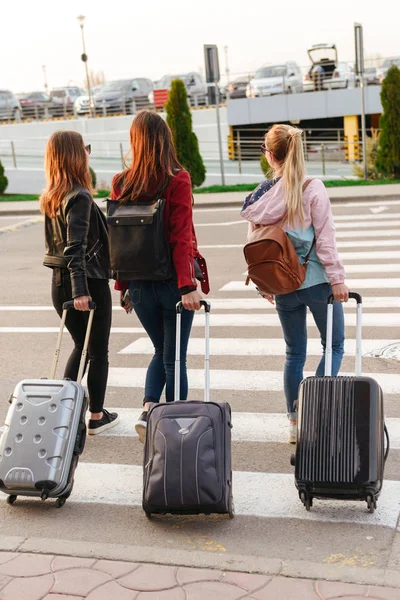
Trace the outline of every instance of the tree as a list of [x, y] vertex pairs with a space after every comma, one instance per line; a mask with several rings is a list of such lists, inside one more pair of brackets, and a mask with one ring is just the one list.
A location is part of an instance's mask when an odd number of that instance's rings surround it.
[[270, 166], [264, 153], [260, 157], [260, 163], [261, 169], [266, 178], [269, 179], [273, 178], [273, 170]]
[[[371, 136], [366, 137], [366, 147], [367, 169], [367, 175], [368, 179], [374, 180], [379, 179], [380, 175], [377, 169], [376, 165], [377, 155], [379, 148], [379, 140], [380, 136], [379, 132], [372, 128], [371, 129]], [[355, 163], [353, 166], [353, 174], [362, 179], [364, 175], [364, 168], [363, 163], [359, 164]]]
[[8, 185], [8, 180], [5, 174], [4, 168], [0, 160], [0, 195], [4, 193]]
[[95, 172], [92, 167], [89, 167], [91, 177], [91, 181], [93, 189], [96, 189], [97, 181], [97, 177]]
[[193, 186], [200, 186], [205, 181], [206, 171], [199, 149], [198, 139], [192, 129], [192, 118], [187, 100], [187, 95], [185, 85], [180, 79], [176, 79], [172, 83], [167, 104], [165, 105], [167, 116], [167, 123], [171, 130], [176, 148], [178, 159], [182, 165], [190, 174]]
[[378, 170], [382, 175], [396, 178], [400, 177], [400, 71], [398, 67], [392, 66], [388, 71], [382, 85], [381, 98], [383, 109], [383, 113], [380, 120], [381, 134], [379, 140], [379, 149], [376, 164]]

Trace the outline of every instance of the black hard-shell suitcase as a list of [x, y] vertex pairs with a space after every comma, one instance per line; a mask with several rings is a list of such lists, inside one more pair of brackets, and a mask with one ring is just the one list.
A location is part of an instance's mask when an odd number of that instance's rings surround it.
[[11, 404], [6, 418], [4, 430], [0, 438], [0, 490], [8, 495], [7, 502], [12, 505], [18, 496], [38, 497], [44, 500], [48, 498], [56, 499], [57, 508], [63, 506], [72, 492], [75, 470], [86, 441], [86, 425], [85, 418], [88, 402], [85, 390], [81, 384], [95, 307], [91, 301], [88, 323], [77, 381], [55, 378], [64, 327], [68, 308], [73, 310], [73, 301], [63, 304], [63, 313], [51, 372], [50, 379], [24, 380], [18, 383], [10, 399]]
[[[384, 420], [383, 392], [375, 380], [361, 375], [361, 361], [362, 353], [361, 344], [362, 300], [360, 294], [350, 293], [350, 298], [354, 298], [357, 302], [356, 351], [356, 373], [354, 377], [344, 376], [332, 377], [332, 353], [333, 295], [328, 300], [327, 335], [326, 348], [325, 377], [308, 377], [301, 383], [299, 391], [296, 453], [292, 457], [291, 462], [295, 467], [295, 484], [298, 490], [300, 499], [308, 511], [316, 498], [325, 498], [347, 500], [366, 500], [370, 513], [374, 512], [383, 485], [384, 467], [389, 450], [389, 439]], [[386, 451], [384, 445], [385, 435], [387, 442]]]
[[206, 324], [205, 379], [204, 401], [176, 401], [180, 396], [180, 347], [182, 302], [177, 303], [176, 359], [175, 366], [175, 402], [153, 405], [148, 416], [144, 460], [143, 508], [149, 519], [152, 513], [171, 514], [197, 514], [226, 513], [233, 519], [234, 513], [232, 491], [231, 450], [231, 409], [228, 403], [209, 402], [210, 381], [209, 362], [209, 325], [210, 303], [202, 300], [205, 311]]

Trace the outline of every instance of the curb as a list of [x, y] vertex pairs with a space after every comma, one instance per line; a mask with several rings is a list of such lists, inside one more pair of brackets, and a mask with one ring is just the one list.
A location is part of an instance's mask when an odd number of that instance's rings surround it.
[[400, 573], [395, 570], [374, 568], [366, 570], [360, 568], [325, 564], [302, 560], [296, 561], [290, 561], [232, 554], [225, 555], [221, 553], [178, 550], [168, 548], [99, 543], [45, 538], [26, 538], [18, 536], [0, 536], [0, 551], [40, 554], [53, 554], [61, 556], [69, 556], [154, 564], [203, 568], [278, 576], [316, 580], [337, 581], [365, 585], [383, 586], [400, 588]]
[[[341, 203], [360, 202], [364, 201], [379, 202], [391, 201], [400, 199], [400, 195], [390, 195], [362, 196], [356, 196], [336, 197], [330, 198], [331, 203]], [[225, 202], [221, 201], [212, 202], [197, 201], [195, 196], [194, 209], [231, 208], [241, 208], [243, 205], [243, 201], [234, 200]], [[2, 205], [7, 203], [0, 203], [0, 218], [3, 216], [24, 216], [33, 217], [41, 214], [39, 209], [32, 209], [32, 207], [27, 207], [26, 209], [16, 210], [17, 209], [2, 210]], [[105, 207], [100, 207], [105, 213]]]

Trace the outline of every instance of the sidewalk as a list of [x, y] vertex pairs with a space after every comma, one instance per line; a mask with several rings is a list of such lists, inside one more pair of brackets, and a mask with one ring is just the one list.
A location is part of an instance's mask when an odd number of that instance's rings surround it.
[[[355, 186], [332, 188], [328, 188], [328, 192], [330, 199], [334, 202], [338, 201], [342, 202], [359, 201], [365, 200], [380, 201], [400, 199], [400, 184], [385, 184], [387, 185], [359, 186]], [[223, 193], [201, 194], [194, 194], [194, 208], [202, 208], [241, 207], [245, 197], [249, 192], [227, 192]], [[0, 202], [0, 216], [10, 215], [15, 216], [34, 215], [39, 214], [39, 201], [18, 201], [16, 202]], [[105, 204], [104, 199], [95, 199], [98, 205], [105, 210]]]
[[341, 598], [355, 600], [366, 598], [370, 600], [400, 600], [400, 589], [312, 580], [204, 569], [73, 557], [9, 552], [0, 552], [0, 600], [193, 600], [233, 600], [237, 599], [260, 600], [334, 600]]

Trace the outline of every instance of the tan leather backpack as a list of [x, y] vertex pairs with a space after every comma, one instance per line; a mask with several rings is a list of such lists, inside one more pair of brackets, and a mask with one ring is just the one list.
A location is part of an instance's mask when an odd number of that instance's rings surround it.
[[[301, 264], [293, 244], [283, 229], [283, 226], [287, 219], [287, 212], [282, 220], [273, 226], [261, 226], [253, 232], [244, 248], [244, 254], [248, 267], [248, 276], [246, 280], [248, 286], [250, 279], [262, 293], [274, 295], [286, 294], [297, 290], [301, 286], [305, 279], [310, 255], [315, 243], [315, 238], [303, 264]], [[302, 191], [304, 192], [313, 179], [309, 179], [304, 182]]]

